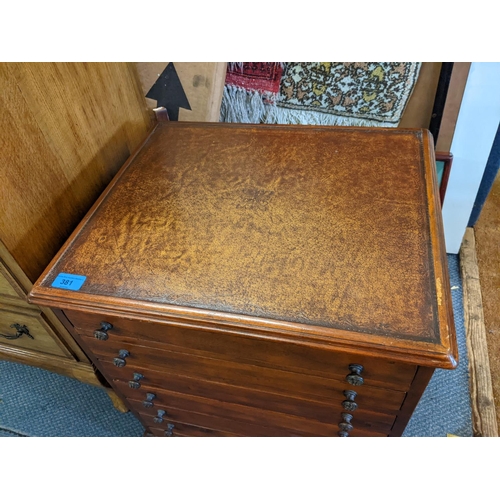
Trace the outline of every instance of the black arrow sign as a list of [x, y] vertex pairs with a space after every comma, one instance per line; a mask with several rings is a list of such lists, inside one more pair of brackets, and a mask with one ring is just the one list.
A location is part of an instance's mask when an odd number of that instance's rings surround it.
[[179, 108], [192, 110], [174, 66], [173, 63], [169, 63], [157, 80], [146, 95], [146, 97], [157, 101], [157, 107], [166, 107], [169, 117], [171, 121], [178, 121]]

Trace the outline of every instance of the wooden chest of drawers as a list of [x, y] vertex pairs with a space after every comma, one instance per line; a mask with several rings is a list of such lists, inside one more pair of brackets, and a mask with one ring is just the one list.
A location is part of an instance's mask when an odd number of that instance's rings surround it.
[[435, 368], [455, 368], [457, 352], [431, 136], [423, 130], [173, 123], [159, 123], [138, 152], [127, 162], [31, 290], [30, 301], [56, 309], [80, 346], [153, 436], [396, 436], [402, 433]]

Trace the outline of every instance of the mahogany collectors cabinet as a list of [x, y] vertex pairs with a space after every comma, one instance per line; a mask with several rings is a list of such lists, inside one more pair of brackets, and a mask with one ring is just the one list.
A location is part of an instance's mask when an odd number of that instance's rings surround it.
[[402, 433], [435, 368], [454, 369], [458, 360], [432, 140], [426, 130], [160, 122], [135, 154], [126, 163], [31, 290], [30, 302], [56, 309], [78, 343], [150, 433], [155, 436], [396, 436]]

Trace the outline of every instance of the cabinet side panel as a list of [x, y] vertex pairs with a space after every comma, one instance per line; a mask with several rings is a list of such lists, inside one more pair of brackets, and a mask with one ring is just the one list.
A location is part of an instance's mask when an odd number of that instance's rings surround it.
[[418, 367], [415, 377], [404, 401], [400, 411], [389, 435], [391, 437], [400, 437], [404, 431], [418, 403], [434, 372], [434, 368], [424, 367]]
[[0, 238], [31, 281], [35, 281], [73, 229], [136, 146], [146, 135], [151, 124], [144, 100], [136, 88], [137, 82], [128, 63], [5, 63], [0, 65], [0, 104], [2, 111], [0, 118], [0, 211], [1, 217]]

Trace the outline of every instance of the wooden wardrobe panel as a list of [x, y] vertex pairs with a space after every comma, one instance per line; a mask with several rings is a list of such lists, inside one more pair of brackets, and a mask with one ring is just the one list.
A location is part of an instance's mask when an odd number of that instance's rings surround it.
[[0, 104], [2, 111], [0, 118], [0, 238], [31, 280], [35, 281], [73, 229], [133, 150], [144, 139], [151, 124], [151, 118], [139, 89], [134, 67], [131, 63], [2, 63], [0, 67]]
[[436, 151], [450, 152], [459, 112], [471, 64], [470, 62], [455, 62], [453, 68], [447, 95], [438, 137], [436, 144]]

